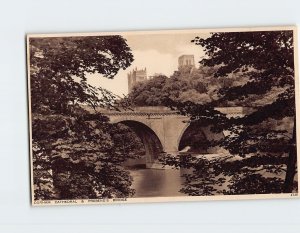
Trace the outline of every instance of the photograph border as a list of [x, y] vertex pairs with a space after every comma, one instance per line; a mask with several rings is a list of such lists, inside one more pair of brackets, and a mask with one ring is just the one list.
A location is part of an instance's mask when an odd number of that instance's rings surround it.
[[[27, 54], [26, 61], [27, 59], [27, 75], [28, 113], [29, 133], [30, 167], [31, 199], [31, 204], [35, 206], [62, 205], [110, 204], [131, 203], [142, 203], [175, 202], [207, 201], [222, 200], [239, 200], [274, 199], [299, 198], [300, 184], [298, 181], [298, 188], [297, 193], [260, 194], [234, 195], [199, 196], [162, 197], [134, 198], [136, 197], [124, 198], [100, 199], [87, 199], [65, 200], [34, 200], [33, 177], [33, 166], [32, 143], [31, 99], [30, 72], [30, 57], [29, 38], [47, 37], [62, 37], [85, 36], [123, 35], [139, 35], [152, 34], [187, 33], [191, 32], [195, 33], [224, 32], [244, 32], [267, 31], [278, 31], [293, 30], [294, 52], [295, 103], [296, 113], [296, 139], [296, 144], [300, 145], [300, 130], [299, 126], [300, 122], [299, 107], [299, 93], [298, 46], [298, 35], [297, 26], [271, 26], [269, 27], [236, 27], [232, 28], [196, 29], [161, 30], [129, 31], [97, 32], [87, 33], [88, 32], [80, 33], [60, 33], [38, 34], [27, 34], [26, 38]], [[297, 145], [297, 168], [299, 169], [300, 162], [299, 159], [300, 149]], [[299, 182], [300, 175], [298, 170], [297, 175]]]

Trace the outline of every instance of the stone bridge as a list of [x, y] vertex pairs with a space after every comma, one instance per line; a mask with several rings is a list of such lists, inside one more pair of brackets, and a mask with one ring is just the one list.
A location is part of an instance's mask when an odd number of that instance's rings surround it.
[[[132, 110], [115, 111], [109, 110], [101, 110], [101, 113], [109, 117], [111, 123], [121, 123], [129, 127], [139, 136], [145, 147], [146, 155], [146, 167], [156, 167], [158, 156], [163, 153], [178, 154], [180, 141], [183, 135], [190, 125], [189, 117], [180, 115], [177, 112], [173, 111], [166, 107], [158, 106], [153, 107], [137, 107]], [[236, 116], [243, 115], [243, 107], [227, 107], [225, 108], [218, 108], [218, 110], [230, 116]], [[208, 140], [217, 137], [221, 137], [225, 135], [217, 135], [212, 133], [209, 129], [209, 127], [204, 127], [200, 129]], [[214, 153], [212, 150], [210, 153]]]

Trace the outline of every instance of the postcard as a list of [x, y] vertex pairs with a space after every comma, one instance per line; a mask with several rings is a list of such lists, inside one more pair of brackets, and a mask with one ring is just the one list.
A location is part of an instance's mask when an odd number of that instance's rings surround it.
[[67, 205], [218, 200], [264, 199], [271, 198], [297, 198], [299, 193], [297, 147], [299, 128], [296, 123], [299, 119], [299, 91], [297, 45], [297, 28], [293, 26], [278, 27], [205, 29], [115, 32], [51, 34], [27, 34], [28, 92], [32, 205]]

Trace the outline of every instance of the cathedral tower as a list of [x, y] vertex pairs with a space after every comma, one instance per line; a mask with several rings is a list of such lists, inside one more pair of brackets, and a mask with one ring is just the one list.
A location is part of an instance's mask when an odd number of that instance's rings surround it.
[[146, 81], [147, 79], [147, 72], [146, 68], [138, 70], [139, 69], [135, 68], [129, 73], [128, 74], [128, 92], [129, 94], [132, 90], [132, 88], [137, 84], [135, 83]]
[[194, 55], [183, 55], [178, 58], [178, 70], [181, 71], [191, 71], [191, 69], [195, 68], [194, 57]]

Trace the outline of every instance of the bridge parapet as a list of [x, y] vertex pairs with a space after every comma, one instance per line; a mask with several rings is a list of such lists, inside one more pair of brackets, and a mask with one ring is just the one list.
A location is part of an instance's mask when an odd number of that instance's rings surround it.
[[177, 114], [177, 112], [167, 107], [161, 106], [146, 106], [144, 107], [134, 107], [129, 109], [123, 109], [119, 111], [110, 109], [98, 108], [96, 110], [104, 114]]
[[215, 109], [224, 114], [226, 114], [227, 117], [239, 117], [252, 113], [254, 110], [254, 108], [246, 107], [216, 107]]
[[[96, 109], [104, 115], [111, 116], [130, 115], [134, 116], [135, 115], [144, 116], [153, 115], [157, 116], [172, 115], [178, 115], [179, 117], [178, 111], [172, 110], [170, 108], [163, 106], [143, 106], [139, 107], [135, 107], [130, 109], [123, 109], [119, 111], [115, 110], [100, 108]], [[216, 107], [215, 109], [225, 114], [229, 117], [232, 117], [243, 116], [250, 113], [254, 111], [254, 109], [253, 108], [245, 107]]]

